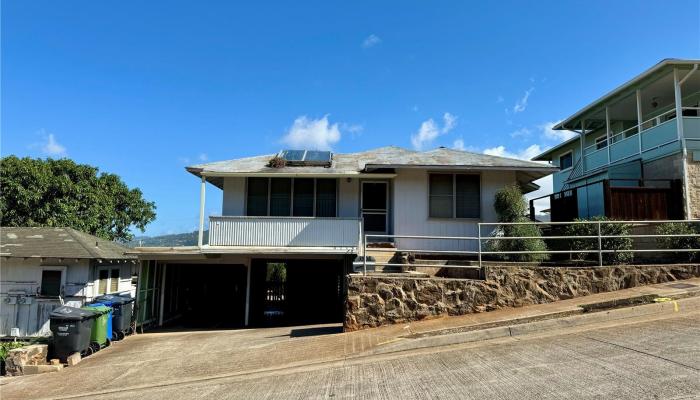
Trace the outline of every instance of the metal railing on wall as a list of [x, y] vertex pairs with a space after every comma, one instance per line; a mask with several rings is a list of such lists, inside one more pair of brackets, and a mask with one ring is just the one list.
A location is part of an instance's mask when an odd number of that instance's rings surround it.
[[[542, 222], [476, 223], [477, 236], [429, 236], [413, 235], [365, 234], [361, 245], [362, 253], [361, 261], [363, 274], [367, 275], [367, 265], [386, 267], [434, 267], [480, 269], [488, 262], [501, 263], [503, 256], [536, 254], [547, 256], [564, 254], [575, 255], [595, 255], [596, 266], [605, 266], [605, 254], [623, 254], [648, 253], [700, 255], [700, 220], [671, 220], [633, 221], [602, 220], [598, 221]], [[386, 262], [368, 261], [367, 251], [433, 255], [448, 255], [457, 256], [463, 259], [471, 257], [477, 264], [461, 265], [457, 264], [403, 263], [390, 260]], [[472, 243], [475, 250], [450, 250], [426, 248], [422, 249], [393, 247], [389, 248], [375, 247], [368, 247], [368, 239], [382, 239], [393, 242], [397, 239], [411, 239], [415, 241], [439, 241]], [[533, 240], [552, 241], [564, 241], [563, 245], [554, 249], [547, 248], [540, 250], [531, 249], [521, 250], [493, 249], [495, 243], [502, 241], [510, 241], [514, 243]], [[536, 234], [524, 235], [505, 235], [505, 227], [529, 226], [536, 228]], [[656, 240], [651, 247], [643, 248], [634, 240], [651, 239]], [[566, 231], [577, 226], [586, 227], [583, 234], [572, 234]], [[632, 229], [641, 230], [656, 227], [653, 233], [631, 233]], [[678, 259], [668, 258], [663, 264], [680, 263]], [[660, 247], [659, 239], [667, 240], [670, 245]], [[613, 227], [622, 228], [621, 233], [609, 232]], [[658, 227], [665, 224], [667, 232], [660, 232]], [[621, 243], [625, 244], [620, 248], [609, 248], [618, 246]], [[584, 245], [581, 240], [590, 242]]]

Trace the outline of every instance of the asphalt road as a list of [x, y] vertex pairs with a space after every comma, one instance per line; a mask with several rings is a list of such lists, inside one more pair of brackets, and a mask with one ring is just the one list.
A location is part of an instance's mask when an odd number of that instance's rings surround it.
[[[641, 399], [700, 398], [700, 311], [693, 310], [672, 315], [614, 323], [599, 327], [571, 329], [530, 336], [342, 360], [322, 360], [312, 363], [297, 362], [262, 371], [239, 368], [237, 373], [202, 376], [194, 380], [150, 382], [123, 392], [91, 393], [90, 398], [111, 399], [288, 399], [342, 399], [347, 398], [374, 399], [562, 399], [566, 398]], [[313, 348], [303, 347], [300, 351], [313, 352]], [[3, 393], [3, 399], [12, 397], [10, 392]], [[283, 350], [295, 352], [294, 347]]]

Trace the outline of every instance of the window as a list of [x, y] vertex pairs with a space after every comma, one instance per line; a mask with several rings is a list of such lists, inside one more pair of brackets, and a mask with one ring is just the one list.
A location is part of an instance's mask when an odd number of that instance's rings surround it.
[[41, 296], [53, 297], [57, 297], [61, 295], [61, 290], [63, 278], [63, 271], [55, 269], [44, 269], [42, 271], [40, 291]]
[[110, 293], [119, 292], [119, 274], [120, 276], [119, 268], [103, 268], [98, 270], [98, 287], [97, 291], [99, 295]]
[[559, 166], [561, 170], [564, 170], [572, 167], [573, 163], [573, 153], [570, 151], [559, 157]]
[[316, 186], [316, 217], [336, 217], [336, 179], [317, 179]]
[[336, 208], [337, 200], [337, 179], [293, 178], [248, 178], [247, 191], [246, 216], [303, 216], [334, 217], [338, 214]]
[[292, 180], [289, 178], [270, 178], [270, 216], [290, 216], [292, 197], [291, 193], [292, 187]]
[[429, 216], [432, 218], [480, 218], [480, 179], [479, 175], [469, 174], [429, 174]]
[[264, 216], [268, 215], [268, 188], [269, 178], [249, 178], [247, 188], [247, 215], [252, 216]]
[[314, 200], [315, 184], [314, 179], [307, 178], [309, 179], [295, 179], [294, 182], [293, 209], [293, 216], [314, 216]]
[[596, 137], [595, 146], [596, 144], [596, 149], [599, 150], [604, 148], [607, 147], [608, 143], [607, 142], [607, 136], [602, 136], [597, 138]]

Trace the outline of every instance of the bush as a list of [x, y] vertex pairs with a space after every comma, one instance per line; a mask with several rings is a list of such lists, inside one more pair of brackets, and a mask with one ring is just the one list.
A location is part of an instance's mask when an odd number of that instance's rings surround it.
[[[602, 238], [601, 243], [603, 250], [618, 250], [612, 253], [603, 253], [603, 260], [605, 264], [626, 264], [632, 261], [634, 257], [633, 251], [626, 251], [616, 252], [621, 250], [632, 250], [632, 239], [627, 237], [616, 237], [614, 238]], [[574, 237], [569, 241], [571, 250], [598, 250], [598, 238], [575, 238], [578, 236], [598, 236], [598, 228], [597, 224], [571, 224], [565, 230], [565, 235]], [[622, 223], [607, 223], [601, 225], [601, 235], [605, 236], [612, 235], [630, 235], [631, 225]], [[579, 260], [598, 260], [598, 253], [572, 253], [572, 257]], [[598, 221], [610, 221], [605, 217], [594, 217], [588, 220], [582, 219], [576, 219], [575, 222]]]
[[[700, 237], [659, 237], [656, 240], [660, 248], [671, 249], [700, 249]], [[660, 225], [656, 229], [656, 234], [661, 235], [677, 235], [700, 234], [700, 226], [687, 223], [665, 223]], [[694, 251], [696, 252], [685, 252], [685, 256], [687, 256], [688, 261], [693, 261], [700, 258], [700, 252]]]
[[[536, 237], [531, 239], [499, 240], [487, 240], [486, 245], [486, 250], [500, 252], [509, 251], [523, 251], [527, 252], [546, 251], [547, 247], [541, 238], [541, 232], [535, 224], [524, 224], [522, 225], [510, 225], [500, 226], [493, 232], [492, 236], [499, 237], [519, 237], [523, 236]], [[495, 196], [494, 206], [499, 222], [527, 222], [526, 213], [528, 209], [527, 204], [519, 187], [515, 185], [509, 185], [498, 191]], [[539, 262], [547, 259], [549, 255], [540, 253], [527, 253], [525, 254], [499, 254], [496, 258], [511, 261], [530, 261]]]
[[6, 358], [9, 351], [15, 349], [16, 349], [24, 346], [28, 344], [23, 342], [17, 342], [14, 341], [10, 342], [4, 342], [0, 343], [0, 361], [4, 361]]

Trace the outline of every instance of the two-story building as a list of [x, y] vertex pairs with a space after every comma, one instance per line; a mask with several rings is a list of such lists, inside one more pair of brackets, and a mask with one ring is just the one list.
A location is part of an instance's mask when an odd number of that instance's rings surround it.
[[[410, 238], [376, 237], [370, 239], [396, 250], [421, 249], [438, 252], [443, 251], [476, 250], [476, 242], [463, 240], [424, 240], [419, 236], [472, 237], [477, 235], [477, 221], [495, 222], [494, 194], [507, 184], [518, 184], [526, 193], [538, 188], [531, 182], [553, 172], [555, 168], [542, 163], [505, 158], [443, 148], [422, 152], [392, 146], [357, 153], [335, 154], [325, 151], [285, 150], [280, 153], [191, 166], [186, 169], [201, 180], [199, 246], [168, 248], [138, 248], [133, 251], [143, 260], [138, 299], [142, 321], [159, 325], [174, 319], [193, 323], [216, 320], [231, 326], [258, 325], [266, 323], [341, 321], [345, 296], [345, 275], [351, 271], [365, 234], [415, 236]], [[209, 233], [205, 236], [205, 190], [207, 182], [223, 191], [222, 216], [208, 216]]]
[[700, 73], [698, 69], [699, 60], [666, 59], [560, 122], [552, 129], [574, 131], [577, 136], [533, 158], [538, 161], [549, 161], [560, 169], [553, 174], [553, 193], [550, 197], [551, 217], [555, 222], [597, 216], [631, 220], [700, 218]]

